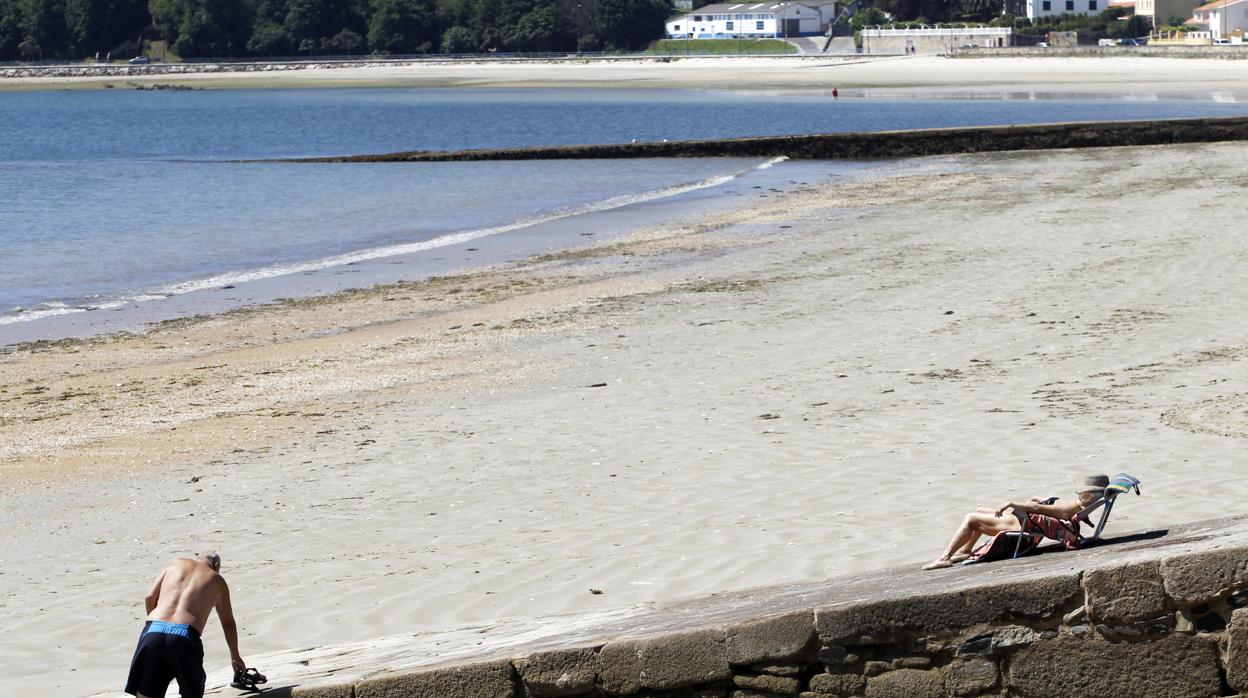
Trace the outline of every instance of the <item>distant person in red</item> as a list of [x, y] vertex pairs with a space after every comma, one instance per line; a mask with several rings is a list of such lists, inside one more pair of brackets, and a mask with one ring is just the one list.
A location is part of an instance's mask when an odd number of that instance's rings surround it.
[[834, 87], [831, 94], [834, 99], [835, 100], [839, 98], [839, 94], [838, 89]]
[[182, 698], [200, 698], [204, 694], [206, 676], [203, 667], [203, 648], [200, 635], [212, 611], [217, 610], [236, 674], [247, 669], [238, 651], [237, 631], [227, 584], [219, 573], [221, 562], [216, 552], [202, 552], [193, 559], [182, 558], [172, 561], [159, 575], [145, 601], [148, 620], [140, 637], [132, 662], [125, 692], [143, 698], [164, 698], [169, 683], [176, 679]]

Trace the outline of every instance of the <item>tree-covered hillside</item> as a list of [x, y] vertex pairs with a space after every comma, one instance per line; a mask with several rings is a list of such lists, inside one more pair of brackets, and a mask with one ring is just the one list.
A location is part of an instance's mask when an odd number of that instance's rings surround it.
[[556, 51], [638, 49], [663, 34], [663, 22], [671, 10], [667, 0], [0, 0], [0, 61], [78, 59], [113, 54], [114, 58], [134, 56], [144, 40], [167, 40], [170, 51], [184, 58], [232, 58], [277, 56]]

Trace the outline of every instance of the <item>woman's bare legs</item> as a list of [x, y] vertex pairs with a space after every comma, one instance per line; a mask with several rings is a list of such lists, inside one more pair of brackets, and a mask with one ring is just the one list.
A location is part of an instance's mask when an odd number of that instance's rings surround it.
[[958, 530], [942, 555], [932, 562], [925, 565], [923, 569], [934, 569], [951, 566], [955, 555], [968, 555], [981, 535], [995, 535], [1002, 532], [1020, 530], [1020, 523], [1014, 515], [998, 517], [991, 513], [981, 511], [975, 513], [967, 514]]

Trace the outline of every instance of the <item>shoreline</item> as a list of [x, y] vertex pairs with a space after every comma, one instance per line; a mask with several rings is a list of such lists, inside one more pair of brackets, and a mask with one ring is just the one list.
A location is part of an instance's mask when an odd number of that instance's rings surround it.
[[[829, 576], [930, 559], [965, 510], [1009, 497], [1053, 493], [1087, 470], [1129, 471], [1144, 479], [1146, 496], [1115, 512], [1115, 531], [1196, 520], [1209, 508], [1234, 511], [1247, 493], [1235, 477], [1248, 423], [1237, 410], [1248, 391], [1248, 328], [1240, 300], [1248, 293], [1237, 239], [1190, 215], [1215, 208], [1242, 185], [1236, 144], [1042, 153], [974, 155], [897, 162], [863, 180], [806, 186], [710, 217], [657, 224], [625, 238], [481, 273], [217, 318], [134, 337], [0, 356], [4, 480], [0, 524], [10, 535], [3, 578], [7, 633], [0, 650], [16, 667], [0, 679], [0, 692], [36, 685], [74, 696], [108, 687], [124, 668], [150, 577], [167, 558], [210, 546], [221, 550], [250, 664], [294, 647], [360, 642], [431, 629], [615, 608], [753, 586]], [[205, 631], [209, 668], [226, 666], [214, 620]], [[880, 535], [882, 519], [903, 535]]]
[[172, 285], [191, 288], [183, 292], [166, 292], [164, 288], [149, 288], [136, 292], [138, 299], [103, 299], [92, 303], [92, 307], [69, 306], [46, 315], [0, 323], [0, 354], [30, 346], [50, 346], [65, 340], [140, 334], [169, 323], [211, 319], [240, 309], [360, 291], [375, 287], [447, 276], [463, 276], [582, 246], [592, 241], [611, 240], [668, 219], [715, 213], [755, 188], [775, 194], [801, 186], [796, 180], [851, 175], [867, 164], [852, 162], [824, 163], [787, 163], [775, 158], [723, 158], [732, 168], [709, 178], [595, 202], [584, 207], [544, 211], [529, 220], [461, 231], [448, 231], [428, 239], [397, 242], [388, 247], [356, 249], [327, 258], [293, 262], [283, 269], [227, 272], [208, 279], [180, 281]]
[[[517, 258], [478, 262], [446, 273], [316, 292], [249, 303], [217, 312], [185, 314], [126, 329], [15, 343], [0, 348], [0, 398], [10, 403], [9, 423], [39, 422], [39, 433], [47, 428], [44, 405], [59, 403], [56, 410], [99, 404], [95, 391], [81, 384], [82, 375], [40, 376], [39, 368], [57, 369], [56, 361], [43, 362], [44, 354], [101, 353], [112, 366], [95, 370], [143, 373], [142, 381], [184, 382], [190, 393], [177, 411], [188, 414], [152, 423], [173, 425], [156, 431], [178, 430], [177, 441], [209, 449], [256, 428], [245, 406], [236, 405], [206, 442], [193, 423], [214, 418], [194, 399], [204, 373], [238, 361], [258, 361], [257, 376], [284, 372], [271, 363], [275, 356], [255, 356], [255, 349], [275, 348], [290, 342], [307, 347], [323, 345], [333, 353], [351, 333], [375, 331], [394, 334], [394, 324], [408, 324], [439, 334], [429, 320], [472, 312], [476, 304], [506, 300], [512, 287], [522, 292], [532, 287], [541, 294], [548, 285], [556, 297], [587, 283], [594, 285], [634, 275], [632, 257], [699, 251], [716, 246], [711, 237], [701, 243], [691, 229], [728, 226], [754, 213], [732, 209], [741, 196], [753, 196], [761, 206], [789, 191], [810, 191], [808, 183], [781, 184], [774, 175], [789, 178], [782, 169], [773, 169], [756, 194], [718, 195], [708, 200], [655, 202], [655, 212], [634, 218], [630, 206], [618, 211], [626, 221], [598, 221], [591, 214], [561, 221], [561, 227], [581, 228], [598, 223], [591, 239], [564, 236], [558, 246]], [[116, 401], [108, 400], [92, 430], [74, 426], [61, 436], [16, 436], [0, 447], [0, 492], [12, 493], [58, 481], [59, 477], [92, 477], [89, 464], [108, 454], [111, 465], [102, 474], [133, 472], [146, 460], [149, 469], [160, 465], [142, 457], [154, 448], [140, 426], [134, 445], [115, 447], [108, 424], [118, 420]], [[325, 412], [275, 412], [263, 431], [294, 429], [287, 422], [307, 421], [299, 433], [320, 425]], [[127, 345], [172, 350], [153, 367], [129, 362]], [[39, 441], [62, 449], [61, 439], [72, 439], [69, 449], [85, 452], [52, 459], [56, 466], [48, 467], [48, 454], [30, 445]], [[451, 325], [451, 330], [472, 331], [487, 323]], [[569, 267], [569, 274], [548, 276], [548, 267]], [[418, 301], [413, 309], [390, 305], [394, 301]], [[144, 390], [140, 401], [156, 398], [154, 393]], [[207, 362], [199, 356], [231, 356]], [[708, 218], [712, 223], [692, 224], [694, 218]], [[489, 330], [510, 329], [511, 325], [490, 325]], [[21, 383], [35, 385], [18, 393]], [[102, 439], [103, 445], [80, 447]], [[834, 176], [857, 176], [851, 170]]]

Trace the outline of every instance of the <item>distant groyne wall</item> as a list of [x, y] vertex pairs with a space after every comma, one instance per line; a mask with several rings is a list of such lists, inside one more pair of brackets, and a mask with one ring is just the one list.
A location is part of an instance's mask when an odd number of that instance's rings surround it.
[[878, 132], [846, 133], [705, 140], [471, 150], [443, 152], [414, 151], [366, 155], [304, 158], [282, 162], [345, 163], [530, 160], [701, 157], [787, 157], [793, 159], [856, 159], [893, 158], [975, 152], [1153, 145], [1248, 140], [1248, 116], [1119, 122], [1072, 123], [1010, 126], [950, 128]]
[[1017, 560], [927, 572], [903, 567], [870, 575], [747, 590], [663, 606], [588, 634], [527, 640], [508, 650], [450, 665], [364, 673], [353, 682], [295, 685], [291, 695], [321, 698], [518, 698], [556, 696], [675, 698], [930, 698], [988, 696], [1039, 698], [1105, 696], [1174, 698], [1224, 696], [1248, 690], [1248, 519], [1234, 518], [1117, 537], [1098, 547], [1076, 552], [1051, 552]]

